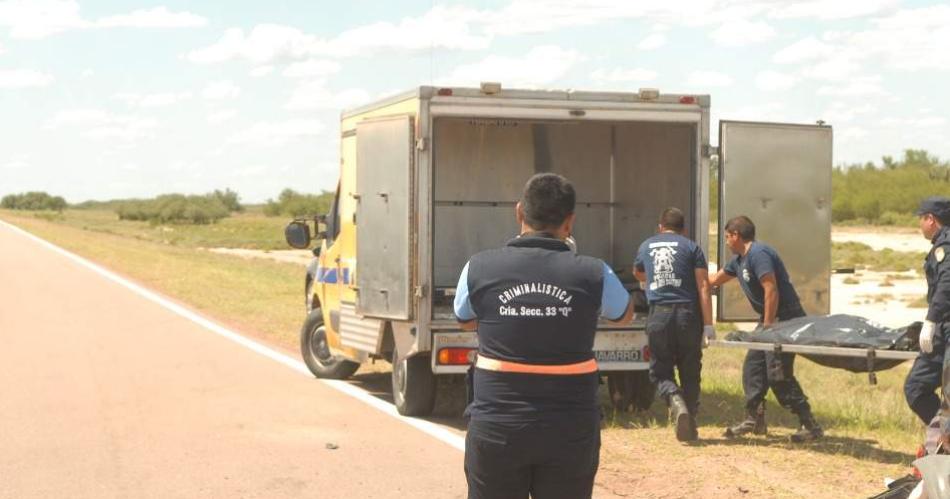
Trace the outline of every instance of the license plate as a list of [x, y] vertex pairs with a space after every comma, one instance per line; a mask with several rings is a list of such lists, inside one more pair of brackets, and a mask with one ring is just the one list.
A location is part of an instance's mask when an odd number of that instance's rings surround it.
[[641, 352], [638, 350], [624, 350], [620, 351], [595, 351], [595, 359], [599, 362], [637, 362], [641, 361]]

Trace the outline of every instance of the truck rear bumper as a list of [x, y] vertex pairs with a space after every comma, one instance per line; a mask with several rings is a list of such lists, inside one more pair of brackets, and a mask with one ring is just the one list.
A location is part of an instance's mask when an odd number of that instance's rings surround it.
[[[597, 331], [594, 343], [594, 352], [600, 371], [627, 371], [648, 369], [649, 353], [646, 336], [642, 329], [608, 329]], [[432, 371], [437, 374], [464, 374], [470, 366], [466, 365], [441, 363], [448, 355], [439, 353], [447, 349], [476, 349], [478, 345], [476, 332], [448, 331], [434, 330], [433, 334], [432, 361]]]

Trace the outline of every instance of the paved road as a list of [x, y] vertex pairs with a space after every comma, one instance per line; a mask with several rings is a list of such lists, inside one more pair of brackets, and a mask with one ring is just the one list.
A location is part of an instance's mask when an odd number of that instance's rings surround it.
[[0, 498], [266, 498], [463, 497], [462, 452], [322, 383], [238, 345], [122, 287], [0, 224]]

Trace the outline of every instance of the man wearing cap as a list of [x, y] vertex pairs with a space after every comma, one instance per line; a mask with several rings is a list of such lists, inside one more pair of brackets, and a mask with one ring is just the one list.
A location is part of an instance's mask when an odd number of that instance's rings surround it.
[[571, 183], [559, 174], [543, 173], [529, 178], [515, 212], [522, 233], [502, 247], [474, 254], [461, 272], [455, 296], [455, 314], [465, 329], [477, 329], [479, 349], [472, 375], [473, 398], [465, 413], [469, 416], [464, 463], [470, 498], [581, 498], [590, 498], [599, 461], [600, 413], [597, 397], [599, 377], [592, 347], [599, 317], [622, 323], [633, 322], [633, 308], [628, 294], [610, 267], [599, 259], [575, 254], [565, 242], [574, 227], [575, 192]]
[[919, 225], [922, 235], [931, 241], [933, 246], [926, 258], [924, 266], [928, 287], [927, 299], [928, 309], [919, 337], [921, 351], [906, 379], [904, 389], [907, 402], [918, 417], [927, 425], [940, 412], [942, 429], [946, 434], [950, 429], [950, 376], [943, 376], [943, 401], [933, 392], [941, 385], [942, 373], [950, 367], [950, 359], [945, 356], [947, 339], [950, 334], [950, 261], [947, 257], [950, 250], [950, 199], [939, 197], [931, 197], [922, 201], [916, 213], [919, 217]]
[[[695, 420], [699, 405], [703, 345], [710, 339], [716, 339], [712, 321], [712, 309], [708, 281], [707, 259], [697, 244], [685, 236], [685, 215], [678, 208], [667, 208], [661, 213], [656, 234], [642, 243], [634, 263], [635, 274], [645, 292], [650, 308], [646, 329], [650, 351], [650, 379], [656, 384], [658, 395], [666, 401], [672, 412], [676, 438], [680, 441], [692, 441], [698, 438]], [[676, 383], [674, 371], [678, 371], [680, 386]]]

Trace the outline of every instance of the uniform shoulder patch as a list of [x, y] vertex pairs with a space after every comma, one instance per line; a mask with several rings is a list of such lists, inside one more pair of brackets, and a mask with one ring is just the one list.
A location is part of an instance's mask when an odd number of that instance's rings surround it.
[[934, 254], [935, 260], [939, 263], [943, 261], [946, 255], [945, 250], [943, 246], [939, 247], [934, 250]]

